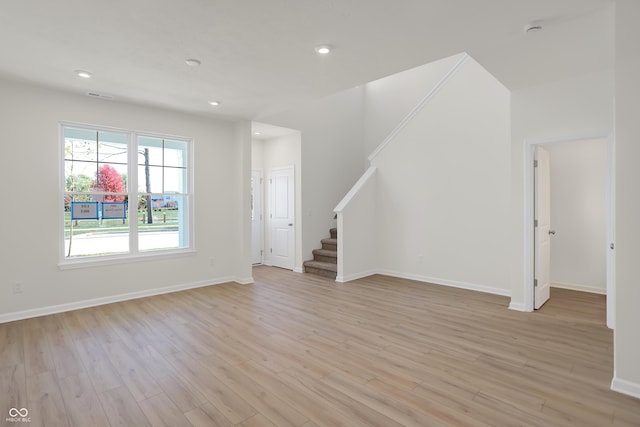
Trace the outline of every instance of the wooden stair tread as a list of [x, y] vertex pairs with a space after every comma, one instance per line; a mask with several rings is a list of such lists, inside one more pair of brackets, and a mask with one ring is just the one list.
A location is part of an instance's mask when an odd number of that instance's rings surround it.
[[337, 272], [337, 264], [333, 263], [309, 260], [304, 262], [303, 265], [306, 267], [316, 268], [316, 269], [332, 271], [333, 272]]
[[311, 252], [315, 255], [319, 255], [321, 256], [328, 257], [337, 258], [337, 251], [333, 250], [321, 249], [315, 249]]

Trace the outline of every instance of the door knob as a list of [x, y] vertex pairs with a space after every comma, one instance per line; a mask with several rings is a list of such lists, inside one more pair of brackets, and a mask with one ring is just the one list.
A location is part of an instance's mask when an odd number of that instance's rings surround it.
[[554, 230], [549, 230], [549, 235], [555, 235], [556, 233], [556, 231]]
[[289, 223], [288, 226], [293, 226], [293, 223]]

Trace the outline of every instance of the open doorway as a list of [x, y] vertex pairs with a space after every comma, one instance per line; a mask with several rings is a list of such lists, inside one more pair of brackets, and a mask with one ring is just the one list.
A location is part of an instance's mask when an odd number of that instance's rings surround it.
[[257, 122], [252, 122], [252, 176], [264, 178], [252, 189], [253, 200], [257, 202], [260, 193], [262, 206], [257, 208], [261, 212], [253, 213], [253, 219], [261, 216], [264, 220], [259, 223], [254, 222], [252, 229], [252, 250], [254, 263], [281, 267], [301, 272], [301, 198], [300, 194], [301, 184], [301, 135], [299, 131]]
[[[613, 329], [615, 308], [613, 294], [615, 290], [613, 238], [614, 234], [613, 155], [613, 140], [608, 136], [583, 137], [528, 142], [527, 212], [531, 215], [531, 221], [527, 221], [527, 263], [531, 274], [525, 285], [525, 294], [528, 298], [528, 308], [532, 310], [541, 306], [548, 294], [544, 288], [546, 279], [551, 287], [582, 291], [607, 295], [607, 325]], [[544, 166], [545, 152], [549, 157], [549, 188], [545, 190]], [[549, 222], [539, 210], [548, 204]], [[544, 249], [547, 244], [551, 252], [545, 256]], [[548, 197], [546, 201], [540, 197]]]

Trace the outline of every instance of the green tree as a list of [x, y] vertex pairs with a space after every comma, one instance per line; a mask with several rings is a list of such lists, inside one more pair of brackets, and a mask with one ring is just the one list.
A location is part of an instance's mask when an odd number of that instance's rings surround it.
[[90, 177], [83, 174], [77, 175], [67, 175], [65, 183], [65, 190], [75, 192], [85, 192], [92, 188], [94, 184], [94, 180]]

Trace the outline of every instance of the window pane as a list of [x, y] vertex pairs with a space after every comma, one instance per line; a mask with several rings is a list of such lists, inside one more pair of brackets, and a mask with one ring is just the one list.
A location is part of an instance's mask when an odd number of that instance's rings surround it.
[[186, 142], [182, 141], [168, 140], [164, 140], [164, 166], [185, 167], [187, 166], [187, 152], [186, 150], [187, 146]]
[[78, 129], [68, 128], [64, 128], [65, 140], [65, 159], [70, 160], [76, 160], [97, 161], [97, 153], [96, 132], [84, 131]]
[[[98, 166], [98, 172], [96, 182], [93, 188], [93, 190], [97, 191], [115, 193], [122, 193], [126, 192], [127, 170], [127, 166], [120, 164], [110, 164], [100, 163]], [[114, 201], [120, 201], [125, 199], [122, 198]]]
[[168, 193], [170, 192], [183, 193], [187, 193], [187, 188], [186, 184], [187, 180], [186, 173], [186, 169], [180, 168], [164, 168], [164, 192]]
[[65, 161], [65, 191], [85, 192], [90, 190], [93, 186], [95, 182], [95, 163]]
[[99, 132], [98, 136], [99, 140], [98, 147], [98, 160], [101, 162], [127, 164], [128, 160], [127, 147], [127, 134], [108, 132]]
[[144, 192], [159, 193], [163, 192], [162, 185], [162, 167], [152, 166], [147, 167], [143, 166], [138, 166], [138, 192]]
[[96, 176], [97, 168], [97, 162], [75, 161], [65, 161], [65, 177], [72, 176], [77, 176], [84, 175], [88, 177], [92, 180], [95, 180]]
[[148, 162], [150, 165], [161, 166], [163, 165], [163, 140], [159, 138], [147, 137], [142, 137], [138, 137], [138, 164], [143, 165], [145, 164], [145, 158], [148, 157]]
[[88, 195], [66, 195], [65, 199], [64, 216], [65, 258], [120, 254], [129, 253], [129, 242], [128, 219], [111, 219], [71, 220], [70, 201], [76, 202], [91, 201], [92, 197]]
[[138, 214], [139, 228], [139, 251], [151, 251], [163, 249], [174, 249], [188, 247], [187, 230], [186, 224], [185, 196], [165, 195], [148, 196], [151, 200], [151, 208], [147, 208], [147, 196], [139, 195], [139, 209]]

